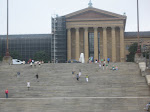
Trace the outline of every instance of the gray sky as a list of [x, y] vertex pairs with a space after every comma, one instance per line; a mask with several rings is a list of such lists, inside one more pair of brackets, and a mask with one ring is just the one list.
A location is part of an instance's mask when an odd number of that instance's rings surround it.
[[[88, 7], [89, 0], [9, 0], [9, 34], [44, 34], [51, 33], [51, 17], [53, 14], [57, 14], [60, 16], [68, 14]], [[126, 12], [127, 18], [126, 27], [126, 31], [137, 31], [137, 27], [136, 4], [137, 0], [92, 0], [93, 6], [93, 7], [104, 10], [119, 14], [124, 14], [122, 13]], [[140, 31], [150, 31], [150, 13], [149, 15], [150, 7], [150, 0], [139, 0], [140, 16]], [[7, 0], [0, 0], [0, 34], [6, 34], [7, 30], [7, 12], [6, 8], [7, 4]]]

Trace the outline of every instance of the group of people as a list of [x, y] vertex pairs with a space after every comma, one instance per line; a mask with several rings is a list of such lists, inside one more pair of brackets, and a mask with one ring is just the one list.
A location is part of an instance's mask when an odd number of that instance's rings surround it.
[[[110, 62], [110, 58], [107, 58], [107, 63], [105, 59], [101, 59], [99, 62], [99, 66], [100, 70], [102, 67], [104, 71], [105, 67], [107, 71], [108, 67], [108, 66]], [[114, 66], [113, 64], [111, 71], [112, 70], [115, 71], [113, 70], [118, 70], [118, 66]], [[95, 63], [98, 63], [97, 59], [96, 61], [95, 59]]]
[[[99, 62], [99, 66], [100, 70], [102, 66], [103, 70], [104, 70], [106, 66], [106, 69], [108, 69], [108, 65], [110, 61], [110, 58], [107, 58], [107, 64], [105, 60], [106, 59], [101, 59]], [[98, 63], [96, 59], [95, 63]]]
[[[30, 65], [32, 68], [33, 64], [35, 68], [37, 64], [38, 65], [39, 65], [40, 68], [42, 61], [36, 61], [35, 63], [33, 59], [31, 63], [30, 61]], [[44, 62], [43, 61], [43, 63], [44, 63]]]
[[[81, 76], [81, 70], [79, 68], [79, 72], [80, 73], [76, 74], [76, 78], [78, 82]], [[85, 78], [86, 80], [87, 83], [89, 80], [89, 76], [87, 74]], [[75, 71], [72, 71], [72, 74], [75, 74]]]
[[[30, 82], [28, 80], [27, 84], [28, 92], [30, 88]], [[6, 98], [8, 98], [8, 93], [9, 93], [7, 88], [5, 91]], [[39, 79], [39, 77], [38, 72], [35, 76], [37, 80]], [[17, 72], [17, 77], [19, 77], [20, 76], [20, 72]], [[38, 82], [39, 82], [40, 81], [38, 81]]]
[[[30, 82], [28, 80], [27, 84], [28, 92], [30, 88]], [[35, 76], [38, 82], [39, 82], [38, 79], [39, 77], [38, 72]]]

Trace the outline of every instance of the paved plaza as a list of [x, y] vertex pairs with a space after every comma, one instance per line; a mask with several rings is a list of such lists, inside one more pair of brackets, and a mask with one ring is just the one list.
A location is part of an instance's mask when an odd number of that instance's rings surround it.
[[[4, 65], [0, 65], [0, 112], [61, 112], [144, 112], [143, 108], [144, 108], [146, 104], [150, 101], [150, 90], [146, 83], [145, 77], [141, 77], [138, 65], [134, 63], [110, 63], [108, 69], [106, 70], [99, 69], [98, 64], [45, 64], [40, 67], [31, 67], [28, 65], [10, 65], [12, 66]], [[76, 75], [79, 71], [81, 69], [82, 74], [78, 82], [76, 79], [76, 76], [71, 73], [74, 68]], [[4, 93], [5, 88], [9, 90], [9, 97], [7, 100]], [[118, 66], [119, 70], [115, 71], [110, 70], [113, 65]], [[32, 84], [29, 92], [26, 86], [26, 84], [28, 81]], [[86, 74], [89, 76], [89, 82], [87, 83], [85, 79]], [[38, 81], [35, 76], [38, 72], [39, 76]], [[20, 72], [20, 76], [18, 78], [17, 75], [18, 70]]]

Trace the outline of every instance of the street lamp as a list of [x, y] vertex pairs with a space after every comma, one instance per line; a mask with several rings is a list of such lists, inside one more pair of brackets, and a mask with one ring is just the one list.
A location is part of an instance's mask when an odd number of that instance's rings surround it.
[[3, 63], [7, 63], [11, 64], [12, 62], [12, 58], [9, 53], [8, 40], [8, 36], [9, 26], [8, 22], [9, 24], [9, 4], [8, 0], [7, 1], [7, 44], [6, 53], [4, 57], [3, 58]]
[[8, 43], [8, 36], [9, 24], [8, 26], [9, 20], [9, 10], [8, 6], [9, 8], [8, 4], [9, 4], [8, 0], [7, 1], [7, 43], [6, 56], [10, 56], [9, 52]]
[[140, 54], [141, 52], [139, 39], [140, 38], [139, 33], [139, 4], [138, 0], [137, 1], [137, 28], [138, 32], [137, 33], [138, 43], [137, 52], [135, 52]]

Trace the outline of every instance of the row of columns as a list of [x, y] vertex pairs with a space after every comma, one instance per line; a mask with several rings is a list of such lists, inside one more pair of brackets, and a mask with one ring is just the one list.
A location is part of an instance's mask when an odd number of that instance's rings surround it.
[[[89, 50], [88, 33], [88, 28], [84, 28], [84, 48], [85, 62], [87, 62], [89, 58]], [[116, 62], [116, 42], [115, 27], [112, 27], [111, 33], [112, 37], [112, 62]], [[123, 27], [120, 27], [120, 61], [123, 62], [124, 60], [124, 31]], [[108, 58], [107, 51], [107, 27], [103, 27], [103, 59], [107, 59]], [[98, 59], [98, 27], [94, 27], [94, 60], [97, 59]], [[76, 33], [75, 48], [76, 48], [75, 55], [75, 59], [78, 60], [79, 60], [80, 53], [79, 40], [79, 28], [76, 28]], [[71, 29], [68, 29], [67, 38], [67, 60], [71, 59], [71, 51], [72, 53], [71, 48]]]

